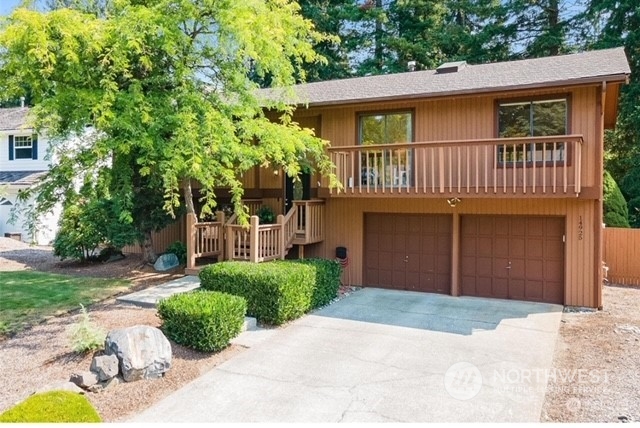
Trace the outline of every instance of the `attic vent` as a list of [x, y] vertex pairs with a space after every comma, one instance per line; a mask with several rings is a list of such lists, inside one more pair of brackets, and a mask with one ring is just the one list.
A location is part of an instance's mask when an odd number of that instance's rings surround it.
[[445, 63], [441, 65], [436, 69], [436, 73], [439, 74], [454, 73], [459, 71], [465, 68], [467, 64], [466, 61], [460, 61], [456, 62], [451, 62]]

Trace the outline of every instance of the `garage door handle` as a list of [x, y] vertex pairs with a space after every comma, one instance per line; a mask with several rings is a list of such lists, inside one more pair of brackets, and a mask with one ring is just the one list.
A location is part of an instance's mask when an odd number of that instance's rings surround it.
[[511, 262], [509, 262], [508, 267], [507, 265], [506, 269], [511, 269]]
[[407, 263], [408, 261], [408, 256], [405, 256], [404, 262]]

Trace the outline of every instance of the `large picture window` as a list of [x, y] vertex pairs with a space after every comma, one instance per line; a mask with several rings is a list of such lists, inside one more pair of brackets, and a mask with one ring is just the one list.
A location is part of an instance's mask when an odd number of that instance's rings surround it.
[[[406, 186], [410, 184], [412, 157], [412, 152], [408, 148], [376, 150], [373, 146], [371, 150], [363, 150], [360, 158], [361, 164], [361, 185], [386, 185], [396, 187]], [[412, 117], [412, 112], [392, 112], [388, 113], [361, 114], [359, 118], [359, 145], [372, 146], [383, 144], [404, 144], [409, 143], [413, 140]]]
[[[568, 115], [567, 98], [558, 99], [538, 100], [519, 102], [501, 102], [498, 107], [498, 132], [500, 138], [539, 136], [568, 135]], [[531, 162], [565, 162], [567, 154], [564, 141], [553, 143], [531, 143], [523, 150], [511, 150], [505, 146], [498, 146], [498, 162], [503, 164]]]

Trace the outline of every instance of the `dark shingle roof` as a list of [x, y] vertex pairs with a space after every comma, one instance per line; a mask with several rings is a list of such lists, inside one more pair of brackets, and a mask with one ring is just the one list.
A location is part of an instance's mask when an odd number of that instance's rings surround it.
[[28, 185], [34, 184], [41, 178], [46, 174], [46, 171], [5, 171], [0, 173], [0, 184]]
[[0, 130], [10, 130], [29, 129], [30, 127], [27, 123], [27, 119], [29, 108], [23, 107], [24, 108], [19, 107], [17, 108], [0, 108]]
[[[623, 48], [615, 48], [560, 56], [478, 65], [468, 65], [456, 73], [437, 74], [435, 70], [429, 70], [310, 83], [295, 86], [296, 99], [289, 102], [302, 104], [317, 105], [345, 104], [374, 101], [453, 95], [521, 89], [560, 86], [583, 83], [587, 81], [624, 81], [631, 72]], [[267, 99], [276, 99], [282, 96], [282, 92], [277, 89], [260, 90], [260, 95]]]

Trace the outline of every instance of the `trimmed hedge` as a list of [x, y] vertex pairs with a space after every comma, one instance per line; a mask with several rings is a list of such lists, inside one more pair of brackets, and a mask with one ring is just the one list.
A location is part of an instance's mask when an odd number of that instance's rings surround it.
[[262, 323], [277, 325], [298, 318], [311, 309], [315, 273], [313, 267], [299, 263], [287, 261], [276, 261], [265, 263], [252, 263], [231, 261], [213, 264], [202, 269], [200, 273], [201, 287], [205, 289], [224, 292], [244, 297], [247, 301], [247, 313], [255, 317]]
[[244, 298], [223, 293], [208, 291], [196, 291], [191, 293], [176, 294], [160, 301], [157, 308], [159, 316], [163, 322], [162, 329], [172, 340], [179, 344], [204, 352], [217, 352], [227, 347], [232, 339], [241, 332], [247, 308], [247, 304]]
[[311, 304], [312, 309], [318, 308], [328, 304], [337, 297], [340, 284], [341, 272], [341, 266], [336, 260], [313, 258], [309, 259], [296, 260], [296, 262], [312, 266], [315, 270], [315, 279]]
[[96, 411], [85, 396], [74, 392], [66, 391], [53, 391], [45, 393], [36, 394], [28, 398], [24, 401], [9, 409], [0, 415], [0, 423], [75, 423], [102, 422], [100, 417]]

